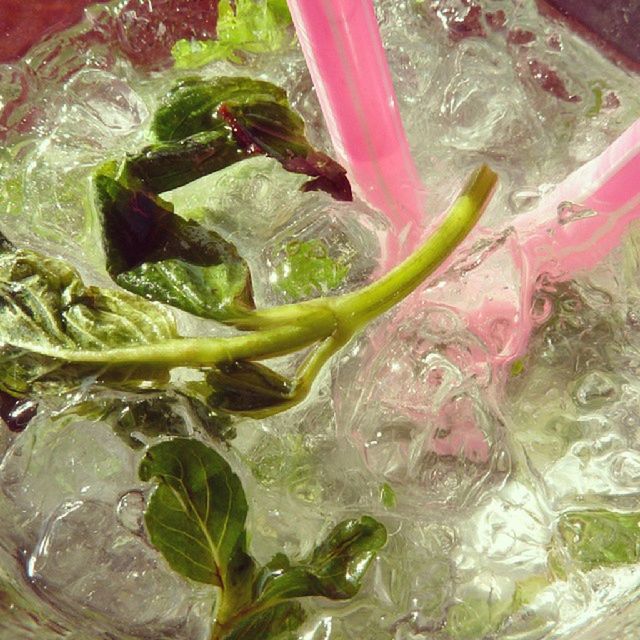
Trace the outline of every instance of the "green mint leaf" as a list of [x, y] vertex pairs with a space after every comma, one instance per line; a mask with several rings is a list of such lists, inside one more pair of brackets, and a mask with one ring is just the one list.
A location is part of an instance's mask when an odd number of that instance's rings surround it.
[[208, 401], [210, 405], [222, 411], [231, 413], [246, 414], [275, 408], [287, 403], [292, 399], [294, 390], [292, 382], [264, 365], [257, 363], [245, 361], [238, 361], [226, 364], [221, 364], [207, 375], [207, 381], [214, 390]]
[[103, 221], [103, 238], [107, 259], [107, 268], [114, 281], [122, 287], [145, 298], [171, 305], [198, 316], [231, 323], [253, 308], [251, 278], [247, 264], [238, 254], [234, 246], [216, 233], [206, 229], [196, 222], [184, 220], [172, 212], [169, 205], [145, 192], [129, 189], [107, 175], [99, 174], [95, 180], [99, 207]]
[[338, 200], [347, 201], [352, 200], [351, 188], [344, 168], [325, 154], [316, 150], [308, 143], [304, 134], [304, 124], [301, 118], [287, 106], [272, 102], [256, 101], [242, 104], [224, 103], [218, 108], [218, 115], [229, 125], [240, 148], [245, 148], [249, 152], [258, 153], [262, 152], [278, 161], [288, 171], [315, 177], [301, 188], [305, 191], [323, 190]]
[[165, 397], [151, 397], [115, 402], [108, 412], [113, 416], [114, 428], [114, 433], [133, 449], [143, 448], [144, 443], [138, 439], [137, 434], [148, 437], [156, 437], [162, 435], [188, 435], [185, 420], [175, 412], [172, 401]]
[[564, 545], [571, 557], [585, 569], [636, 563], [640, 560], [640, 513], [623, 514], [604, 510], [569, 511], [561, 515], [557, 527], [560, 544]]
[[174, 321], [162, 308], [125, 292], [85, 286], [77, 273], [63, 261], [46, 257], [29, 250], [17, 250], [3, 238], [0, 243], [0, 390], [16, 398], [26, 398], [31, 392], [33, 385], [51, 385], [55, 390], [78, 385], [84, 375], [99, 373], [103, 379], [123, 380], [134, 379], [136, 375], [149, 375], [151, 380], [167, 373], [150, 365], [147, 372], [133, 367], [107, 370], [98, 366], [75, 366], [57, 357], [61, 351], [94, 351], [131, 346], [150, 345], [177, 337]]
[[386, 509], [393, 509], [396, 505], [396, 495], [394, 489], [386, 482], [381, 485], [380, 490], [380, 500], [383, 505]]
[[291, 565], [284, 555], [280, 554], [273, 559], [258, 578], [256, 588], [259, 594], [259, 602], [269, 602], [309, 596], [322, 596], [335, 600], [349, 599], [357, 594], [361, 587], [366, 571], [380, 549], [385, 545], [387, 536], [385, 527], [378, 521], [368, 516], [364, 516], [358, 519], [347, 520], [338, 524], [306, 561], [297, 565]]
[[[313, 177], [302, 187], [304, 191], [323, 190], [339, 200], [352, 200], [351, 188], [344, 168], [325, 154], [314, 149], [306, 139], [303, 120], [289, 106], [285, 92], [272, 84], [243, 77], [232, 78], [222, 77], [210, 81], [192, 78], [181, 81], [172, 89], [155, 114], [151, 129], [160, 143], [177, 143], [183, 140], [183, 146], [168, 148], [151, 155], [131, 158], [129, 170], [135, 175], [165, 190], [172, 184], [185, 184], [189, 175], [198, 177], [222, 167], [225, 161], [230, 164], [254, 155], [263, 154], [275, 159], [288, 171]], [[194, 156], [207, 158], [208, 168], [194, 162], [190, 168], [186, 153], [190, 149]], [[166, 157], [181, 158], [175, 171], [167, 167]], [[215, 160], [209, 160], [212, 141], [225, 151], [216, 152]], [[233, 156], [227, 145], [234, 143], [238, 155]], [[202, 136], [206, 133], [216, 133], [211, 140]], [[227, 131], [228, 140], [224, 141], [221, 131]], [[189, 141], [194, 136], [200, 137]]]
[[292, 298], [297, 300], [314, 295], [324, 295], [340, 286], [344, 281], [350, 270], [350, 266], [339, 259], [335, 259], [329, 256], [325, 244], [320, 240], [312, 240], [303, 242], [290, 242], [284, 249], [284, 259], [276, 267], [277, 280], [275, 286]]
[[217, 40], [195, 41], [179, 40], [171, 50], [177, 68], [197, 68], [215, 60], [227, 59], [233, 62], [242, 62], [241, 53], [261, 53], [278, 51], [294, 39], [291, 27], [292, 20], [285, 0], [235, 0], [235, 9], [229, 0], [222, 0], [218, 6]]
[[248, 616], [237, 623], [230, 632], [222, 636], [224, 640], [270, 640], [297, 640], [298, 636], [294, 631], [305, 621], [306, 615], [300, 603], [288, 601], [273, 606], [263, 611]]
[[216, 130], [198, 133], [178, 141], [155, 144], [144, 149], [139, 153], [127, 158], [124, 172], [140, 181], [149, 190], [158, 193], [175, 189], [201, 177], [215, 172], [251, 156], [238, 146], [225, 125], [220, 124]]
[[487, 637], [490, 632], [497, 630], [504, 619], [511, 613], [519, 608], [509, 599], [492, 601], [475, 598], [453, 604], [447, 611], [447, 629], [449, 636], [455, 640], [476, 640]]
[[287, 96], [284, 90], [271, 83], [244, 77], [222, 77], [206, 80], [196, 77], [180, 80], [170, 91], [161, 103], [153, 118], [152, 131], [159, 142], [176, 142], [197, 134], [216, 130], [222, 122], [217, 116], [217, 109], [222, 103], [229, 102], [240, 104], [257, 101], [273, 102], [287, 106]]
[[151, 541], [175, 571], [195, 581], [218, 586], [224, 590], [226, 599], [235, 592], [244, 590], [253, 573], [253, 560], [246, 554], [246, 540], [245, 523], [247, 512], [247, 502], [239, 479], [224, 459], [212, 449], [194, 439], [176, 438], [151, 447], [140, 464], [139, 473], [141, 480], [148, 481], [155, 479], [158, 483], [145, 512], [145, 522]]

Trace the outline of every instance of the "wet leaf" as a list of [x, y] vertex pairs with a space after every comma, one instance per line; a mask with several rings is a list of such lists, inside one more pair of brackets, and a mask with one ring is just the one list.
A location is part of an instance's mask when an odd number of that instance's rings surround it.
[[287, 96], [284, 90], [271, 83], [244, 77], [220, 77], [206, 81], [196, 76], [179, 81], [161, 103], [153, 118], [152, 131], [159, 142], [175, 142], [199, 133], [217, 130], [222, 121], [217, 115], [217, 110], [222, 103], [228, 102], [239, 104], [256, 101], [264, 101], [287, 105]]
[[235, 625], [232, 631], [223, 636], [224, 640], [255, 640], [259, 638], [263, 640], [297, 640], [298, 636], [295, 631], [305, 621], [306, 615], [301, 605], [296, 602], [288, 601], [273, 606], [264, 611], [248, 616]]
[[74, 365], [57, 356], [62, 351], [99, 351], [121, 347], [151, 344], [177, 337], [174, 321], [160, 307], [125, 292], [85, 286], [76, 272], [63, 261], [46, 257], [28, 250], [17, 250], [4, 239], [0, 244], [0, 359], [0, 389], [16, 398], [29, 398], [33, 385], [51, 384], [54, 389], [80, 385], [84, 374], [119, 381], [162, 378], [167, 373], [162, 369], [129, 367], [122, 369], [115, 366], [108, 368], [103, 365]]
[[234, 62], [242, 62], [242, 52], [259, 53], [276, 51], [292, 40], [291, 26], [292, 22], [287, 5], [286, 0], [235, 0], [235, 8], [230, 0], [222, 0], [219, 4], [219, 17], [217, 25], [217, 38], [213, 40], [179, 40], [172, 49], [172, 55], [178, 68], [196, 68], [215, 60], [227, 59]]
[[256, 102], [242, 104], [222, 103], [218, 110], [218, 115], [230, 126], [237, 143], [249, 153], [263, 153], [277, 160], [288, 171], [306, 175], [316, 178], [302, 185], [304, 191], [323, 190], [338, 200], [348, 201], [352, 200], [351, 188], [344, 168], [325, 154], [314, 149], [307, 141], [304, 134], [304, 124], [301, 118], [287, 106], [272, 102]]
[[178, 141], [161, 143], [149, 146], [137, 154], [127, 158], [125, 171], [144, 184], [146, 188], [158, 193], [175, 189], [201, 177], [213, 173], [253, 155], [239, 147], [225, 125], [219, 124], [217, 129], [198, 133]]
[[351, 267], [343, 261], [329, 256], [325, 244], [319, 240], [312, 240], [303, 242], [291, 242], [284, 249], [285, 256], [282, 262], [277, 265], [276, 272], [277, 278], [275, 286], [296, 300], [316, 294], [325, 295], [336, 288], [344, 281]]
[[338, 524], [307, 560], [293, 566], [284, 555], [279, 554], [266, 566], [258, 580], [257, 588], [260, 602], [280, 601], [285, 599], [312, 596], [322, 596], [335, 600], [349, 599], [359, 592], [366, 571], [380, 549], [385, 545], [387, 536], [385, 527], [375, 519], [368, 516], [364, 516], [358, 519], [347, 520]]
[[[315, 178], [303, 185], [303, 190], [323, 190], [340, 200], [352, 200], [351, 188], [344, 169], [327, 155], [314, 149], [305, 137], [303, 120], [289, 106], [285, 92], [270, 83], [239, 77], [233, 78], [221, 77], [211, 81], [192, 78], [181, 81], [168, 95], [159, 108], [154, 118], [152, 129], [160, 143], [174, 143], [173, 147], [159, 146], [146, 150], [143, 156], [130, 158], [128, 167], [131, 173], [152, 185], [154, 190], [166, 190], [207, 173], [221, 168], [225, 161], [229, 164], [257, 154], [264, 154], [277, 160], [288, 171]], [[167, 165], [167, 157], [179, 158], [174, 172]], [[233, 143], [237, 151], [235, 156], [230, 150]], [[190, 164], [187, 151], [195, 157]]]
[[198, 582], [215, 585], [225, 589], [227, 595], [235, 589], [244, 590], [253, 572], [253, 560], [246, 554], [246, 540], [245, 523], [247, 512], [247, 502], [239, 479], [224, 459], [212, 449], [194, 439], [176, 438], [151, 447], [140, 464], [139, 475], [143, 481], [156, 480], [158, 484], [148, 504], [145, 514], [145, 520], [151, 541], [158, 548], [172, 568], [182, 575]]
[[231, 323], [253, 307], [251, 279], [247, 264], [238, 254], [234, 246], [216, 233], [203, 227], [197, 222], [184, 220], [172, 212], [168, 204], [143, 191], [130, 189], [105, 174], [100, 174], [95, 178], [99, 206], [103, 220], [103, 234], [109, 273], [116, 283], [130, 291], [151, 300], [162, 302], [199, 316]]
[[605, 510], [586, 510], [563, 513], [560, 517], [557, 529], [560, 541], [566, 548], [572, 558], [586, 569], [604, 566], [613, 566], [637, 563], [640, 559], [640, 513], [617, 513]]
[[207, 376], [207, 381], [214, 390], [209, 399], [211, 406], [230, 413], [248, 413], [278, 407], [289, 402], [292, 397], [294, 389], [290, 380], [262, 364], [245, 361], [239, 361], [226, 364], [221, 364]]

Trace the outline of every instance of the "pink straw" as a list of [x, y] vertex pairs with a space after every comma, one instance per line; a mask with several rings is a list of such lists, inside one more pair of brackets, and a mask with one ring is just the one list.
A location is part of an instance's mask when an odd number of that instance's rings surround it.
[[[535, 210], [518, 218], [500, 249], [460, 277], [455, 277], [450, 287], [434, 286], [411, 298], [397, 311], [394, 326], [416, 322], [417, 308], [447, 308], [455, 312], [465, 323], [469, 331], [479, 338], [483, 347], [474, 349], [470, 341], [471, 368], [481, 372], [487, 364], [498, 379], [504, 381], [509, 364], [526, 354], [532, 331], [547, 318], [532, 314], [532, 303], [541, 275], [551, 284], [568, 279], [595, 266], [620, 243], [632, 222], [640, 218], [640, 119], [601, 154], [576, 171], [547, 195]], [[449, 435], [433, 434], [426, 446], [440, 455], [464, 455], [474, 461], [488, 461], [490, 446], [484, 433], [474, 419], [456, 419]], [[372, 354], [384, 349], [389, 339], [389, 325], [382, 325], [370, 334]], [[366, 460], [367, 453], [357, 429], [351, 433]], [[338, 421], [351, 425], [349, 414], [342, 418], [340, 412], [345, 410], [337, 397]], [[439, 271], [441, 276], [459, 260], [455, 255]], [[487, 245], [487, 231], [476, 230], [475, 239], [483, 236]], [[404, 411], [413, 419], [412, 406], [410, 401]], [[493, 231], [494, 239], [506, 236]], [[515, 267], [510, 276], [508, 262]]]
[[346, 167], [361, 197], [388, 217], [395, 233], [388, 251], [387, 261], [394, 261], [410, 252], [420, 240], [420, 228], [424, 213], [425, 191], [410, 153], [371, 0], [288, 0], [298, 37], [307, 62], [336, 153]]
[[519, 300], [500, 297], [501, 287], [489, 290], [474, 280], [473, 272], [469, 273], [462, 298], [466, 307], [457, 310], [466, 320], [469, 327], [485, 344], [492, 345], [491, 329], [497, 321], [504, 324], [507, 340], [491, 350], [490, 359], [493, 366], [501, 366], [525, 354], [532, 330], [542, 319], [533, 317], [531, 305], [539, 278], [543, 276], [551, 283], [565, 280], [594, 267], [620, 244], [630, 224], [640, 217], [640, 120], [638, 120], [602, 153], [578, 169], [546, 196], [534, 210], [515, 219], [512, 236], [506, 245], [512, 256], [519, 279]]

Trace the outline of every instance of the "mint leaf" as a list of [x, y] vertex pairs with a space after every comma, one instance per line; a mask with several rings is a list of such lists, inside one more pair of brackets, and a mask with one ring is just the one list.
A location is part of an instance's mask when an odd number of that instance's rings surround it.
[[564, 545], [572, 558], [586, 569], [637, 563], [640, 559], [640, 513], [617, 513], [605, 510], [588, 510], [582, 511], [566, 512], [560, 516], [557, 527], [557, 533], [560, 543]]
[[299, 299], [316, 294], [326, 294], [340, 286], [348, 274], [350, 269], [349, 265], [339, 259], [335, 259], [329, 256], [325, 244], [320, 240], [312, 240], [303, 242], [292, 242], [286, 245], [284, 259], [277, 265], [276, 270], [277, 279], [275, 285], [279, 289], [294, 299]]
[[449, 607], [447, 611], [447, 630], [450, 638], [457, 640], [476, 640], [487, 637], [489, 633], [496, 630], [508, 615], [519, 608], [517, 604], [508, 599], [492, 601], [479, 598], [474, 598], [458, 602]]
[[170, 205], [145, 192], [129, 189], [107, 175], [99, 174], [95, 180], [99, 207], [103, 220], [103, 237], [109, 274], [120, 286], [147, 299], [162, 302], [199, 316], [230, 323], [253, 308], [251, 280], [247, 264], [238, 254], [234, 246], [213, 231], [206, 229], [196, 222], [182, 219], [171, 211]]
[[217, 114], [229, 125], [240, 148], [244, 148], [248, 152], [263, 153], [277, 160], [288, 171], [306, 175], [316, 178], [303, 185], [302, 191], [323, 190], [338, 200], [347, 201], [352, 200], [352, 192], [344, 168], [325, 154], [314, 149], [306, 140], [303, 121], [296, 113], [287, 106], [272, 102], [256, 102], [236, 104], [230, 102], [221, 104]]
[[380, 500], [383, 505], [387, 510], [392, 509], [396, 506], [396, 495], [394, 490], [389, 484], [385, 482], [380, 487]]
[[207, 381], [214, 390], [209, 399], [209, 404], [222, 411], [233, 413], [245, 413], [249, 414], [256, 411], [277, 407], [290, 401], [293, 395], [294, 390], [292, 382], [264, 365], [257, 363], [245, 361], [238, 361], [226, 364], [221, 364], [207, 375]]
[[133, 449], [143, 448], [146, 438], [156, 438], [161, 435], [180, 436], [189, 436], [195, 430], [221, 442], [226, 442], [236, 436], [229, 417], [225, 415], [218, 415], [200, 400], [181, 393], [166, 392], [154, 393], [118, 395], [109, 394], [95, 395], [92, 399], [73, 406], [71, 411], [91, 419], [108, 419], [113, 426], [114, 433]]
[[172, 54], [177, 68], [196, 68], [215, 60], [226, 59], [235, 62], [242, 62], [241, 52], [260, 53], [277, 51], [292, 40], [291, 17], [285, 0], [236, 0], [233, 7], [230, 0], [222, 0], [218, 5], [217, 40], [178, 40], [172, 49]]
[[263, 640], [297, 640], [298, 636], [295, 632], [304, 621], [306, 617], [304, 610], [299, 603], [292, 601], [287, 601], [246, 617], [236, 624], [231, 632], [223, 635], [224, 640], [255, 640], [259, 638]]
[[178, 141], [161, 143], [147, 147], [137, 154], [128, 157], [125, 164], [125, 172], [140, 181], [148, 189], [158, 193], [175, 189], [201, 177], [217, 171], [244, 159], [252, 155], [239, 148], [225, 125], [218, 124], [216, 129], [195, 134]]
[[[303, 120], [289, 106], [285, 92], [272, 84], [243, 77], [232, 78], [222, 77], [209, 81], [191, 78], [179, 82], [169, 93], [154, 116], [152, 129], [159, 143], [174, 143], [173, 146], [154, 147], [128, 160], [127, 169], [156, 191], [167, 190], [213, 171], [256, 154], [263, 154], [275, 159], [288, 171], [315, 178], [302, 186], [303, 190], [324, 190], [338, 200], [352, 200], [352, 193], [344, 168], [325, 154], [314, 149], [306, 139]], [[170, 157], [176, 161], [176, 168], [172, 169], [168, 164]], [[236, 156], [229, 149], [235, 144]], [[189, 165], [189, 154], [193, 154], [194, 158]], [[222, 132], [227, 132], [226, 141]]]
[[258, 579], [257, 589], [260, 602], [281, 601], [286, 599], [310, 596], [322, 596], [335, 600], [349, 599], [357, 594], [360, 589], [366, 571], [380, 549], [385, 545], [387, 536], [385, 527], [375, 519], [368, 516], [364, 516], [358, 519], [346, 520], [337, 525], [306, 561], [297, 565], [291, 565], [286, 557], [279, 553], [267, 566]]
[[284, 90], [271, 83], [244, 77], [223, 77], [206, 80], [196, 77], [187, 78], [178, 82], [165, 97], [154, 115], [151, 128], [159, 142], [175, 142], [203, 132], [216, 130], [221, 123], [216, 114], [218, 108], [222, 103], [229, 102], [240, 104], [255, 101], [273, 102], [287, 106], [287, 96]]
[[239, 479], [224, 459], [212, 449], [193, 439], [178, 438], [150, 447], [140, 465], [139, 474], [142, 481], [157, 480], [158, 484], [148, 504], [145, 514], [145, 521], [152, 543], [158, 548], [172, 568], [180, 574], [193, 580], [231, 590], [236, 586], [245, 584], [253, 569], [253, 560], [246, 554], [246, 540], [245, 523], [247, 512], [247, 502]]
[[46, 257], [33, 251], [16, 249], [5, 239], [0, 237], [0, 389], [14, 398], [27, 398], [36, 384], [41, 388], [52, 386], [55, 391], [80, 384], [83, 376], [91, 374], [122, 381], [149, 374], [152, 379], [163, 376], [165, 372], [150, 365], [146, 371], [132, 367], [107, 369], [102, 365], [75, 365], [64, 360], [64, 352], [95, 351], [131, 346], [152, 345], [178, 336], [173, 320], [159, 307], [126, 292], [85, 286], [76, 272], [63, 261]]

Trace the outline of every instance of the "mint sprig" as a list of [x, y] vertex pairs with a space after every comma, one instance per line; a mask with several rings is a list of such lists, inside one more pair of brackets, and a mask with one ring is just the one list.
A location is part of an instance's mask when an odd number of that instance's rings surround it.
[[[348, 294], [320, 298], [269, 309], [246, 310], [231, 319], [244, 333], [225, 337], [180, 337], [165, 310], [141, 298], [121, 291], [84, 286], [77, 274], [63, 263], [32, 252], [14, 250], [5, 242], [0, 257], [0, 280], [5, 283], [0, 293], [5, 302], [0, 308], [0, 357], [6, 365], [0, 378], [0, 388], [15, 397], [28, 397], [36, 386], [46, 393], [48, 381], [78, 386], [86, 375], [127, 384], [146, 380], [159, 387], [167, 383], [169, 371], [178, 366], [212, 371], [213, 394], [228, 411], [259, 417], [283, 411], [305, 399], [323, 365], [370, 322], [408, 295], [446, 259], [474, 226], [492, 192], [497, 176], [484, 166], [476, 172], [439, 228], [412, 256], [376, 282]], [[281, 397], [272, 394], [275, 374], [259, 368], [258, 362], [297, 351], [312, 347], [293, 377], [281, 384]], [[184, 268], [181, 281], [166, 280], [171, 288], [193, 289], [202, 277], [191, 280], [183, 275], [198, 271]], [[159, 277], [143, 294], [164, 302], [169, 298]], [[248, 379], [255, 404], [236, 404]], [[59, 393], [59, 387], [54, 385], [49, 392]]]
[[309, 176], [313, 179], [303, 185], [302, 190], [323, 190], [339, 200], [348, 201], [352, 199], [351, 187], [344, 168], [330, 157], [314, 148], [306, 138], [304, 124], [301, 118], [289, 105], [286, 94], [282, 89], [270, 83], [245, 77], [219, 77], [209, 81], [195, 77], [185, 79], [176, 84], [163, 100], [154, 116], [151, 129], [156, 143], [128, 157], [123, 172], [125, 179], [133, 178], [149, 191], [158, 193], [179, 187], [195, 179], [256, 155], [265, 155], [276, 160], [288, 171]]
[[295, 630], [303, 621], [306, 614], [296, 599], [319, 595], [334, 600], [350, 599], [358, 593], [369, 566], [386, 541], [386, 530], [382, 524], [368, 516], [340, 522], [304, 561], [297, 563], [280, 553], [262, 569], [249, 553], [245, 525], [248, 509], [246, 497], [239, 479], [224, 459], [212, 449], [193, 439], [176, 438], [151, 447], [140, 464], [140, 476], [143, 481], [155, 480], [157, 485], [145, 512], [145, 522], [151, 540], [174, 570], [192, 580], [217, 587], [218, 595], [211, 640], [223, 640], [274, 636], [281, 632]]

